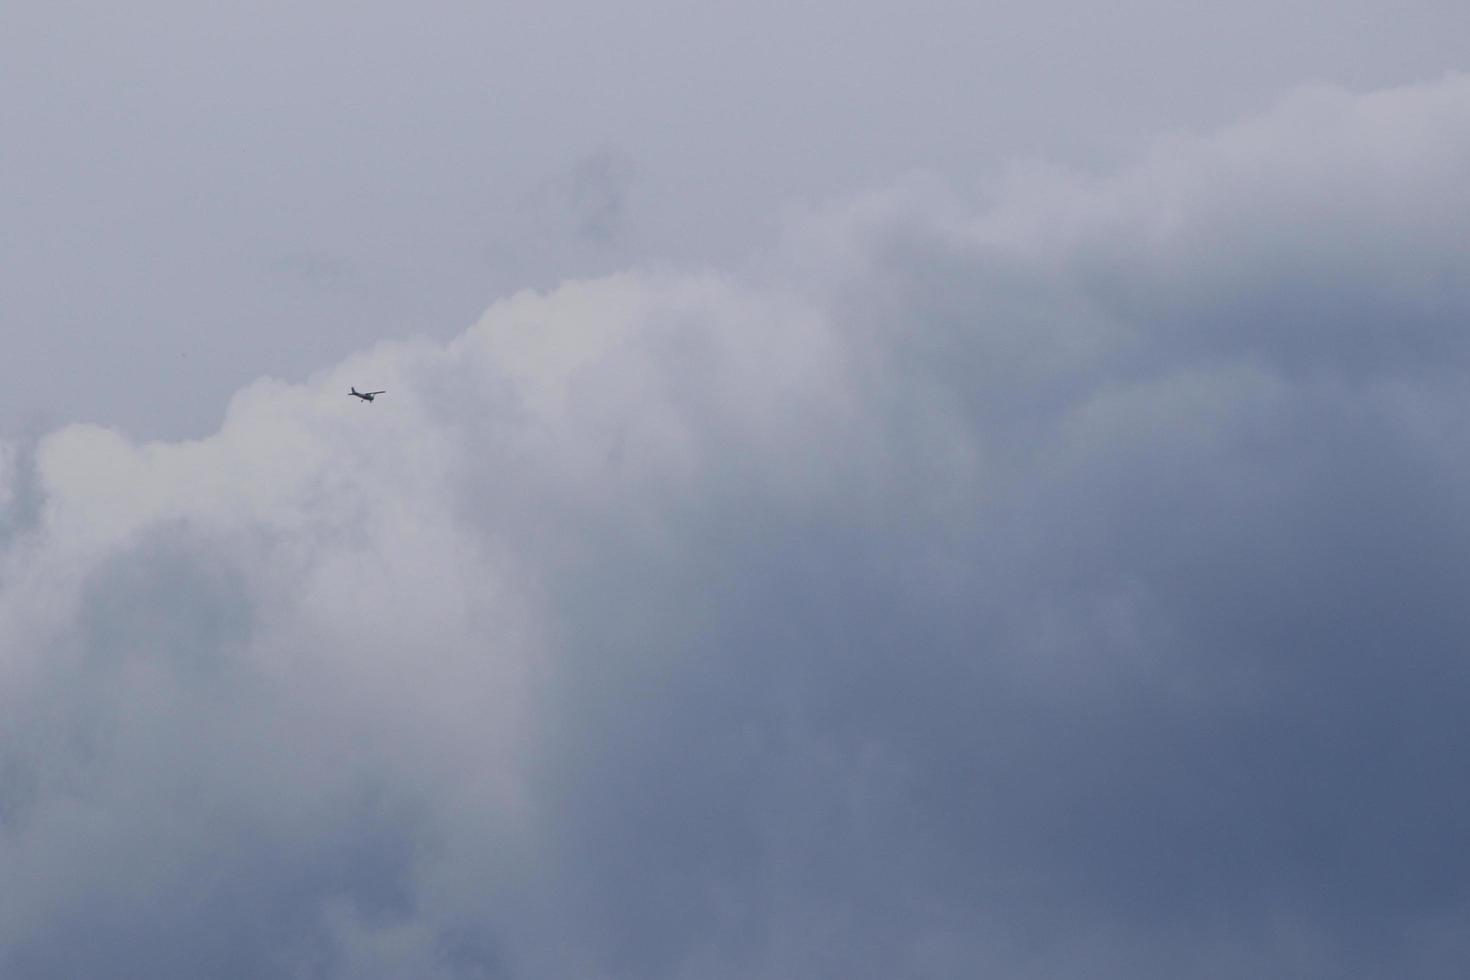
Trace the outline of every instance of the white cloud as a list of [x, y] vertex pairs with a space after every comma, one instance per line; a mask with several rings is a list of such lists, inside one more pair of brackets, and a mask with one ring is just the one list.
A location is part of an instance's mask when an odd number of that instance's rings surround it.
[[[981, 213], [920, 184], [808, 219], [759, 273], [721, 277], [635, 272], [507, 298], [452, 343], [386, 342], [298, 385], [263, 379], [235, 394], [219, 432], [198, 442], [137, 444], [110, 430], [76, 425], [46, 436], [31, 463], [7, 450], [0, 486], [33, 464], [41, 507], [6, 540], [0, 586], [0, 960], [7, 975], [476, 976], [1202, 976], [1316, 962], [1321, 948], [1365, 948], [1393, 963], [1402, 929], [1430, 929], [1470, 894], [1450, 817], [1463, 801], [1445, 752], [1465, 734], [1459, 650], [1464, 553], [1466, 254], [1454, 233], [1470, 215], [1470, 81], [1462, 78], [1363, 97], [1317, 88], [1224, 133], [1167, 140], [1139, 168], [1106, 180], [1022, 173]], [[349, 384], [389, 390], [370, 406], [345, 397]]]

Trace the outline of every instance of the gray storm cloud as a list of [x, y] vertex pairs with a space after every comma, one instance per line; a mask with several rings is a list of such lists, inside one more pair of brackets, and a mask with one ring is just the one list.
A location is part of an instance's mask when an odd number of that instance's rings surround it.
[[[196, 442], [136, 444], [109, 430], [77, 425], [0, 454], [0, 882], [0, 972], [9, 977], [955, 977], [1453, 976], [1466, 963], [1470, 873], [1460, 830], [1470, 800], [1459, 757], [1470, 734], [1467, 370], [1470, 78], [1362, 95], [1314, 87], [1226, 131], [1162, 140], [1137, 168], [1106, 178], [1020, 169], [977, 208], [918, 181], [809, 218], [742, 276], [634, 272], [506, 298], [453, 342], [384, 342], [297, 386], [264, 379], [235, 394], [219, 432]], [[371, 406], [344, 397], [352, 384], [389, 390]]]

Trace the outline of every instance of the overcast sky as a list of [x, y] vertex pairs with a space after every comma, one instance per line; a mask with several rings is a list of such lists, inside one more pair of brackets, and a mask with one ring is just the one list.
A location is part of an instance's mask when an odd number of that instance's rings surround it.
[[12, 370], [0, 390], [0, 433], [34, 432], [79, 419], [120, 426], [138, 438], [200, 437], [217, 428], [228, 393], [262, 374], [294, 380], [384, 337], [451, 337], [500, 296], [651, 262], [727, 268], [770, 244], [791, 211], [841, 200], [921, 170], [936, 173], [967, 193], [1019, 158], [1101, 173], [1137, 160], [1152, 140], [1175, 130], [1205, 131], [1266, 108], [1292, 86], [1321, 81], [1361, 90], [1434, 79], [1461, 65], [1470, 9], [1455, 0], [1287, 0], [1266, 4], [1002, 0], [998, 3], [753, 2], [710, 6], [652, 0], [613, 5], [567, 0], [515, 7], [461, 0], [422, 5], [359, 2], [222, 4], [159, 0], [129, 6], [14, 0], [0, 8], [0, 324]]
[[[0, 976], [32, 978], [954, 978], [1117, 980], [1238, 977], [1461, 978], [1470, 958], [1470, 859], [1463, 845], [1470, 732], [1470, 248], [1470, 76], [1456, 71], [1470, 16], [1460, 4], [1082, 5], [784, 5], [390, 9], [260, 4], [250, 11], [158, 2], [125, 11], [24, 3], [0, 9], [0, 425]], [[349, 385], [388, 389], [373, 405], [346, 398]]]

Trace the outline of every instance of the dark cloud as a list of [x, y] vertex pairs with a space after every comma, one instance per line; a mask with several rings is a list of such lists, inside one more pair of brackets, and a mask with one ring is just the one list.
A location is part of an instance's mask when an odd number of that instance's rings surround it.
[[596, 241], [605, 241], [620, 236], [626, 218], [627, 198], [636, 175], [636, 169], [628, 155], [611, 148], [604, 148], [584, 156], [578, 161], [565, 184], [565, 189], [575, 217], [578, 230], [584, 237]]
[[[385, 344], [300, 387], [262, 381], [236, 395], [220, 433], [200, 443], [135, 446], [104, 431], [73, 427], [45, 440], [34, 465], [45, 516], [11, 542], [3, 570], [0, 873], [0, 963], [8, 975], [550, 977], [1208, 977], [1225, 975], [1454, 976], [1470, 869], [1459, 853], [1458, 815], [1470, 804], [1456, 757], [1470, 735], [1470, 673], [1463, 655], [1470, 516], [1465, 506], [1467, 258], [1452, 232], [1469, 217], [1470, 85], [1458, 78], [1364, 97], [1315, 90], [1224, 133], [1166, 142], [1139, 168], [1105, 180], [1023, 173], [979, 216], [923, 188], [900, 189], [810, 220], [756, 279], [621, 275], [508, 299], [453, 344]], [[372, 407], [346, 403], [340, 392], [365, 376], [391, 392]]]

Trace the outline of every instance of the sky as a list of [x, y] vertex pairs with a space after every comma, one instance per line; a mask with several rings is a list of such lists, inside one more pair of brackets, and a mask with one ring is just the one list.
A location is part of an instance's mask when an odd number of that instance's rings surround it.
[[[1237, 5], [913, 4], [580, 7], [189, 5], [158, 2], [121, 12], [80, 4], [11, 4], [0, 14], [0, 326], [8, 372], [0, 413], [0, 975], [18, 978], [952, 978], [1462, 977], [1470, 956], [1463, 749], [1470, 737], [1470, 505], [1470, 249], [1470, 77], [1458, 59], [1470, 12], [1450, 3]], [[346, 397], [349, 386], [388, 390], [372, 405]]]
[[1456, 0], [1290, 0], [1232, 5], [1129, 0], [1101, 6], [1072, 0], [773, 2], [714, 5], [642, 0], [612, 6], [572, 0], [516, 5], [440, 0], [427, 7], [367, 2], [228, 4], [151, 0], [124, 10], [100, 3], [13, 0], [0, 9], [0, 323], [12, 371], [0, 391], [0, 432], [34, 434], [77, 420], [120, 427], [136, 438], [197, 438], [216, 431], [230, 393], [262, 375], [295, 381], [385, 337], [453, 338], [498, 298], [579, 278], [668, 263], [687, 270], [733, 271], [776, 241], [794, 212], [834, 205], [919, 172], [937, 176], [971, 199], [1019, 160], [1103, 175], [1138, 162], [1154, 140], [1181, 131], [1203, 133], [1264, 110], [1296, 86], [1322, 82], [1362, 91], [1435, 79], [1462, 66], [1470, 13]]

